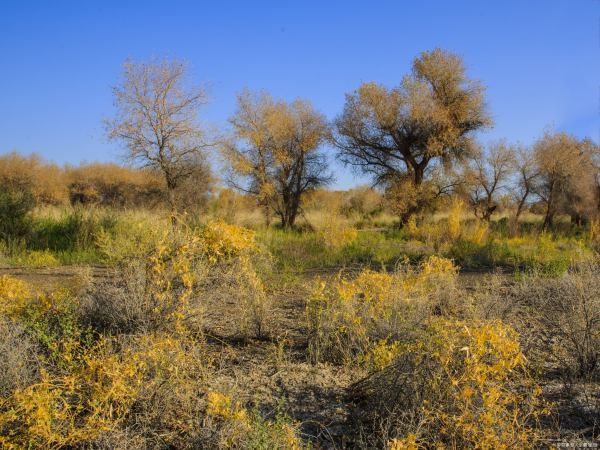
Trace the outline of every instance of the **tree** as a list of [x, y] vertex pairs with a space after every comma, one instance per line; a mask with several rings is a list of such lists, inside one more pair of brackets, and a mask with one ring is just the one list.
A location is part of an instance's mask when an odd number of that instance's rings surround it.
[[[461, 58], [440, 48], [422, 54], [413, 61], [412, 73], [404, 78], [398, 87], [390, 89], [375, 83], [366, 83], [360, 86], [357, 91], [347, 95], [343, 112], [335, 121], [333, 142], [339, 149], [339, 156], [344, 162], [373, 177], [376, 184], [388, 185], [399, 179], [404, 183], [408, 180], [417, 192], [429, 175], [431, 169], [440, 163], [448, 167], [472, 151], [473, 132], [492, 124], [487, 114], [483, 98], [484, 88], [477, 82], [468, 78]], [[422, 205], [417, 204], [403, 215], [405, 219]]]
[[266, 93], [255, 95], [246, 92], [238, 97], [238, 108], [230, 120], [233, 130], [231, 138], [223, 144], [223, 153], [230, 166], [230, 183], [235, 187], [254, 196], [259, 204], [264, 209], [267, 225], [270, 221], [271, 210], [278, 215], [284, 228], [293, 226], [301, 205], [301, 200], [304, 194], [331, 181], [331, 176], [327, 172], [326, 156], [319, 149], [328, 136], [328, 128], [324, 116], [314, 110], [311, 104], [305, 101], [297, 100], [291, 103], [276, 101]]
[[534, 187], [534, 191], [544, 204], [546, 210], [543, 224], [544, 228], [552, 226], [556, 215], [562, 213], [569, 214], [575, 221], [580, 222], [597, 212], [596, 172], [593, 157], [594, 145], [590, 145], [590, 140], [581, 141], [565, 133], [552, 133], [548, 132], [534, 144], [534, 152], [539, 174]]
[[515, 156], [515, 150], [505, 142], [501, 141], [490, 146], [486, 155], [480, 148], [469, 158], [465, 171], [465, 176], [469, 191], [470, 202], [474, 209], [476, 215], [485, 221], [489, 222], [493, 213], [498, 206], [496, 196], [503, 190], [507, 189], [507, 184], [514, 170]]
[[538, 174], [538, 170], [534, 154], [529, 148], [520, 146], [515, 153], [514, 168], [516, 175], [516, 181], [511, 189], [511, 195], [517, 206], [515, 211], [514, 222], [517, 223], [534, 188]]
[[204, 142], [204, 134], [197, 121], [197, 112], [199, 107], [206, 103], [207, 97], [203, 88], [189, 84], [187, 80], [187, 67], [183, 62], [175, 60], [155, 60], [144, 63], [125, 61], [121, 85], [113, 87], [114, 101], [117, 111], [116, 117], [106, 122], [108, 138], [123, 142], [127, 150], [126, 160], [157, 170], [164, 176], [171, 212], [177, 211], [176, 189], [197, 170], [199, 158], [203, 158], [203, 150], [209, 145]]

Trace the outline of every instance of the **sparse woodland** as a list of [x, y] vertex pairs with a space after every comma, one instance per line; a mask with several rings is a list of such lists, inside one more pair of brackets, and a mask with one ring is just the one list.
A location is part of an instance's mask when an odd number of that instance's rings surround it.
[[[480, 138], [493, 123], [486, 106], [485, 84], [470, 78], [460, 57], [436, 48], [419, 55], [396, 87], [367, 82], [348, 93], [338, 117], [325, 117], [306, 98], [287, 102], [264, 92], [241, 92], [231, 118], [217, 134], [202, 126], [202, 107], [209, 97], [179, 60], [128, 61], [114, 89], [115, 116], [105, 121], [107, 137], [123, 145], [125, 164], [105, 163], [59, 166], [36, 155], [6, 153], [0, 156], [0, 442], [1, 448], [161, 449], [234, 448], [252, 449], [349, 448], [412, 449], [503, 449], [552, 448], [558, 443], [600, 439], [600, 148], [596, 142], [549, 129], [540, 131], [536, 142], [516, 143], [507, 138], [484, 146]], [[328, 151], [351, 169], [370, 176], [373, 184], [340, 191], [328, 189], [335, 175], [328, 165]]]

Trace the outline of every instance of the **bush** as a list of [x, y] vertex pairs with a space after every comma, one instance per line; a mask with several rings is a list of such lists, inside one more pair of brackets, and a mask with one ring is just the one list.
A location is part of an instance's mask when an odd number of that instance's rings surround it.
[[422, 334], [410, 342], [400, 345], [396, 356], [388, 366], [350, 387], [350, 397], [355, 403], [356, 419], [364, 428], [366, 444], [402, 448], [536, 448], [542, 435], [536, 428], [536, 421], [546, 411], [540, 398], [541, 390], [530, 376], [525, 366], [525, 359], [519, 347], [516, 333], [509, 327], [499, 322], [470, 323], [437, 319], [430, 321]]
[[67, 447], [91, 445], [116, 429], [132, 429], [142, 436], [147, 446], [165, 445], [181, 448], [192, 442], [200, 427], [200, 407], [193, 399], [198, 391], [197, 380], [201, 380], [198, 361], [180, 341], [165, 337], [143, 337], [124, 347], [121, 354], [114, 353], [110, 341], [100, 341], [79, 364], [64, 374], [42, 373], [41, 381], [15, 393], [7, 399], [0, 410], [0, 443], [7, 447]]
[[202, 261], [198, 256], [198, 250], [194, 243], [186, 244], [180, 241], [176, 237], [167, 235], [157, 242], [149, 254], [144, 257], [126, 260], [117, 265], [118, 276], [116, 282], [110, 281], [96, 285], [82, 303], [84, 320], [98, 330], [120, 333], [145, 333], [171, 329], [181, 332], [201, 333], [202, 312], [200, 299], [194, 296]]
[[381, 273], [365, 270], [352, 279], [345, 279], [340, 275], [330, 283], [317, 281], [307, 302], [306, 311], [309, 333], [309, 355], [312, 362], [329, 361], [346, 364], [373, 360], [371, 351], [383, 342], [401, 341], [414, 332], [415, 328], [432, 314], [452, 314], [458, 312], [456, 289], [457, 269], [450, 260], [433, 256], [425, 260], [416, 271], [406, 263], [399, 266], [395, 273]]
[[580, 265], [561, 277], [550, 279], [539, 277], [527, 277], [511, 288], [508, 294], [514, 304], [529, 312], [528, 323], [524, 324], [522, 332], [528, 338], [536, 341], [536, 347], [543, 352], [542, 360], [548, 362], [549, 358], [562, 373], [570, 377], [578, 377], [598, 379], [600, 374], [600, 268], [597, 263], [588, 262]]
[[31, 193], [27, 191], [17, 191], [4, 186], [0, 185], [0, 239], [6, 240], [17, 239], [22, 239], [31, 233], [31, 213], [35, 205], [35, 200]]
[[57, 258], [53, 254], [46, 250], [44, 251], [28, 251], [21, 255], [16, 258], [16, 262], [25, 266], [30, 267], [36, 268], [51, 267], [55, 267], [60, 264]]
[[0, 398], [8, 397], [16, 388], [24, 388], [38, 379], [40, 366], [36, 353], [37, 347], [27, 334], [25, 328], [20, 324], [0, 316]]
[[337, 249], [352, 244], [358, 238], [358, 233], [356, 229], [348, 225], [346, 221], [335, 215], [329, 214], [324, 219], [322, 223], [317, 228], [317, 235], [327, 249]]
[[209, 391], [207, 395], [207, 416], [217, 422], [219, 430], [217, 435], [215, 444], [220, 448], [272, 449], [281, 449], [300, 450], [301, 442], [297, 436], [295, 427], [288, 418], [283, 415], [277, 415], [274, 421], [270, 421], [263, 418], [257, 410], [249, 412], [237, 401], [233, 400], [230, 396], [217, 391]]

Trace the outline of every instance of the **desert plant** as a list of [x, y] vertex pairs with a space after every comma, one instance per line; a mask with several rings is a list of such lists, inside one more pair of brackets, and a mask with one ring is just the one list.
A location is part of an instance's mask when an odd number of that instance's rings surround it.
[[242, 406], [239, 401], [235, 401], [230, 396], [217, 391], [209, 391], [207, 395], [207, 416], [219, 424], [218, 443], [219, 448], [234, 448], [263, 449], [271, 448], [297, 450], [302, 447], [294, 425], [285, 415], [277, 415], [274, 420], [268, 420], [263, 418], [257, 410], [249, 411]]
[[80, 364], [63, 374], [42, 373], [41, 381], [15, 392], [3, 402], [0, 412], [0, 443], [7, 448], [36, 447], [55, 448], [92, 445], [104, 435], [120, 428], [135, 429], [136, 433], [144, 437], [146, 446], [169, 445], [182, 448], [194, 441], [194, 434], [201, 428], [198, 402], [191, 400], [200, 393], [197, 384], [202, 378], [198, 360], [182, 341], [167, 337], [144, 336], [124, 346], [120, 353], [114, 353], [114, 343], [104, 338], [86, 353]]
[[118, 276], [116, 281], [109, 281], [95, 286], [82, 303], [84, 319], [96, 329], [125, 333], [167, 330], [201, 332], [202, 305], [194, 295], [199, 273], [202, 271], [202, 259], [197, 245], [198, 239], [185, 243], [180, 240], [181, 236], [167, 234], [161, 237], [147, 256], [129, 259], [117, 265]]
[[28, 235], [31, 231], [31, 212], [36, 204], [33, 196], [28, 190], [16, 190], [0, 184], [0, 239], [6, 240], [15, 239], [21, 239]]
[[540, 397], [541, 390], [529, 373], [514, 330], [500, 322], [478, 322], [472, 323], [436, 318], [428, 324], [423, 333], [414, 340], [401, 345], [392, 363], [352, 386], [349, 393], [356, 406], [356, 420], [368, 429], [378, 431], [366, 440], [372, 445], [385, 445], [387, 440], [390, 448], [535, 448], [542, 436], [536, 425], [537, 419], [547, 411]]
[[368, 270], [361, 271], [355, 278], [346, 279], [340, 274], [331, 282], [317, 281], [307, 302], [306, 314], [309, 331], [309, 356], [312, 362], [327, 360], [339, 363], [358, 363], [366, 361], [369, 366], [376, 356], [371, 352], [383, 343], [392, 345], [396, 341], [401, 341], [413, 333], [416, 327], [433, 315], [450, 315], [458, 313], [456, 287], [457, 269], [450, 260], [433, 256], [424, 261], [416, 270], [407, 263], [401, 264], [394, 273], [381, 273]]
[[39, 376], [40, 362], [36, 354], [37, 347], [28, 335], [25, 328], [17, 322], [11, 321], [4, 317], [0, 317], [0, 398], [8, 397], [15, 389], [23, 388], [35, 382]]
[[523, 329], [523, 334], [539, 340], [537, 347], [544, 352], [544, 361], [549, 357], [565, 375], [588, 378], [598, 378], [600, 370], [600, 270], [597, 263], [590, 262], [579, 265], [564, 275], [556, 278], [548, 279], [544, 277], [528, 276], [517, 284], [508, 292], [514, 303], [528, 310], [529, 325]]

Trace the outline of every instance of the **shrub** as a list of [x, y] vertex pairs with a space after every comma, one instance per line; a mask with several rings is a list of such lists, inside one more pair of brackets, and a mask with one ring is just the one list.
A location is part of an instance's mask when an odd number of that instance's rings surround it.
[[55, 267], [60, 264], [57, 258], [49, 251], [45, 250], [46, 251], [29, 251], [22, 255], [16, 258], [16, 260], [18, 263], [28, 267], [38, 268], [47, 267]]
[[114, 353], [111, 341], [103, 340], [87, 353], [81, 363], [66, 374], [54, 374], [43, 372], [40, 382], [15, 392], [0, 408], [0, 443], [7, 448], [35, 447], [67, 447], [91, 445], [116, 429], [132, 429], [142, 436], [147, 446], [161, 445], [182, 448], [192, 443], [200, 428], [200, 408], [194, 398], [199, 390], [197, 383], [202, 377], [198, 360], [180, 340], [160, 337], [143, 337], [126, 346], [120, 354]]
[[14, 190], [6, 186], [0, 185], [0, 238], [5, 240], [16, 239], [21, 239], [27, 236], [31, 231], [31, 212], [35, 206], [35, 202], [34, 198], [30, 192], [26, 190]]
[[26, 191], [31, 193], [36, 203], [58, 205], [66, 202], [67, 197], [66, 188], [64, 184], [63, 171], [58, 166], [46, 162], [36, 154], [28, 156], [22, 156], [14, 151], [0, 157], [0, 185], [17, 192], [22, 191]]
[[95, 235], [95, 241], [104, 262], [110, 265], [116, 265], [127, 260], [143, 258], [150, 253], [161, 239], [165, 239], [169, 229], [169, 226], [165, 220], [156, 219], [153, 221], [142, 218], [132, 217], [125, 215], [120, 217], [110, 229], [101, 228]]
[[202, 316], [201, 303], [194, 295], [199, 273], [202, 266], [202, 260], [198, 256], [199, 251], [197, 247], [198, 239], [185, 243], [175, 235], [164, 235], [155, 245], [148, 255], [144, 257], [126, 260], [116, 267], [119, 274], [116, 282], [105, 282], [95, 287], [84, 300], [82, 304], [85, 320], [98, 330], [125, 333], [151, 332], [171, 329], [181, 332], [201, 333]]
[[358, 238], [358, 233], [356, 229], [348, 225], [347, 222], [336, 216], [330, 214], [325, 217], [323, 222], [317, 227], [317, 237], [322, 241], [326, 248], [331, 249], [335, 249], [346, 246], [354, 242]]
[[433, 256], [424, 261], [416, 271], [405, 262], [393, 273], [381, 273], [365, 270], [352, 279], [345, 279], [340, 275], [330, 283], [317, 281], [307, 302], [306, 313], [309, 331], [309, 354], [312, 361], [328, 360], [339, 363], [355, 363], [372, 359], [371, 350], [385, 340], [397, 341], [412, 333], [416, 326], [432, 314], [452, 314], [457, 312], [456, 297], [456, 285], [457, 269], [450, 260]]
[[69, 194], [70, 204], [97, 204], [114, 207], [127, 207], [145, 205], [143, 206], [151, 207], [165, 200], [164, 182], [159, 175], [148, 170], [140, 170], [121, 166], [114, 164], [93, 163], [81, 165], [77, 167], [67, 167], [64, 182]]
[[6, 275], [0, 276], [0, 315], [11, 317], [15, 317], [23, 313], [32, 295], [32, 293], [27, 283], [19, 279]]
[[210, 263], [215, 263], [250, 254], [257, 252], [258, 248], [255, 239], [255, 234], [252, 230], [234, 225], [228, 224], [222, 221], [212, 221], [200, 230], [199, 237], [199, 243]]
[[288, 418], [279, 414], [274, 421], [265, 420], [256, 410], [251, 412], [242, 407], [238, 401], [234, 401], [230, 396], [217, 391], [209, 391], [207, 395], [207, 416], [218, 422], [220, 429], [218, 433], [218, 448], [277, 449], [285, 449], [296, 450], [301, 448], [301, 440], [297, 437], [295, 428]]
[[20, 324], [0, 316], [0, 399], [7, 397], [17, 388], [24, 388], [36, 381], [39, 375], [39, 361], [36, 355], [37, 347], [27, 334], [25, 328]]
[[541, 390], [528, 373], [515, 331], [500, 322], [469, 323], [436, 318], [430, 322], [422, 334], [414, 340], [400, 346], [397, 355], [390, 365], [351, 386], [350, 395], [356, 405], [357, 418], [366, 429], [376, 433], [366, 436], [370, 445], [383, 445], [387, 439], [390, 448], [535, 448], [541, 436], [535, 425], [538, 418], [547, 412], [540, 398]]
[[549, 358], [565, 375], [578, 377], [598, 379], [600, 372], [600, 269], [597, 263], [588, 262], [580, 265], [561, 277], [550, 279], [542, 277], [527, 277], [513, 286], [508, 293], [513, 303], [529, 312], [522, 331], [525, 336], [536, 341], [536, 347], [543, 352], [541, 359], [547, 362]]

